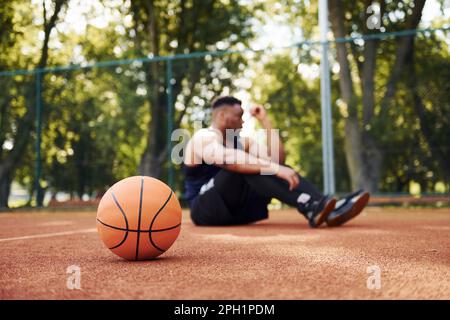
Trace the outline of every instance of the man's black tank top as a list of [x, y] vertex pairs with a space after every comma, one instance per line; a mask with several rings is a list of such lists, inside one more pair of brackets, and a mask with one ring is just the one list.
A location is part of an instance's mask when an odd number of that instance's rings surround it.
[[[191, 207], [192, 202], [198, 195], [202, 186], [205, 184], [218, 173], [221, 168], [215, 165], [208, 164], [202, 161], [202, 164], [194, 166], [188, 166], [183, 163], [183, 169], [185, 176], [185, 197]], [[238, 139], [235, 139], [233, 144], [235, 149], [239, 149], [243, 150], [243, 147], [241, 143]]]

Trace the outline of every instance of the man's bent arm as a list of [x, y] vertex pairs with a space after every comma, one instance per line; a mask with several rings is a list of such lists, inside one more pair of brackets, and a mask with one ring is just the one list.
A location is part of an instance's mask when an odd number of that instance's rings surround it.
[[276, 174], [278, 170], [279, 164], [267, 159], [259, 158], [251, 154], [240, 149], [227, 148], [222, 144], [217, 141], [214, 135], [203, 136], [201, 140], [197, 140], [194, 149], [194, 151], [198, 157], [208, 164], [212, 164], [226, 169], [232, 171], [249, 174]]
[[[284, 164], [286, 156], [284, 146], [279, 136], [279, 134], [272, 134], [272, 128], [273, 130], [272, 124], [269, 118], [267, 117], [261, 121], [261, 124], [266, 131], [267, 142], [267, 146], [268, 154], [272, 160], [277, 162], [280, 164]], [[272, 145], [277, 146], [276, 150], [272, 150]], [[276, 154], [272, 154], [272, 151], [278, 151], [278, 153]]]

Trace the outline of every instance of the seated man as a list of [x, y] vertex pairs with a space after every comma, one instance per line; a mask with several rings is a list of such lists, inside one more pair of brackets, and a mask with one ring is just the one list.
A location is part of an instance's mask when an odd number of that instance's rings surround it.
[[333, 196], [323, 195], [307, 180], [289, 167], [284, 165], [285, 151], [278, 134], [273, 134], [271, 122], [262, 106], [253, 107], [250, 112], [267, 131], [267, 152], [260, 153], [256, 141], [250, 138], [243, 138], [236, 134], [243, 126], [241, 101], [231, 96], [218, 97], [212, 104], [212, 122], [210, 127], [198, 130], [187, 144], [184, 161], [186, 196], [190, 206], [192, 221], [197, 225], [232, 225], [253, 223], [268, 217], [267, 206], [273, 197], [297, 209], [308, 220], [310, 227], [315, 228], [326, 222], [328, 226], [338, 226], [357, 216], [368, 203], [369, 194], [361, 190], [345, 197], [338, 202]]

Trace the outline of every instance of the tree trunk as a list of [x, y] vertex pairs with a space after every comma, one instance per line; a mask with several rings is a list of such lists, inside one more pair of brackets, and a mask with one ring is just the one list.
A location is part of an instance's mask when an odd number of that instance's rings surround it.
[[375, 102], [375, 81], [376, 59], [376, 52], [378, 45], [378, 40], [370, 40], [366, 42], [364, 49], [364, 58], [361, 75], [362, 103], [363, 112], [362, 113], [362, 136], [363, 146], [362, 150], [363, 166], [362, 170], [364, 178], [361, 179], [359, 187], [374, 192], [378, 190], [378, 182], [380, 181], [382, 168], [383, 154], [376, 142], [371, 130], [373, 126], [372, 121], [374, 116]]
[[148, 130], [149, 130], [148, 135], [147, 148], [142, 156], [139, 168], [139, 174], [154, 177], [160, 179], [163, 175], [163, 166], [166, 159], [166, 139], [166, 128], [165, 124], [167, 120], [167, 107], [158, 101], [165, 101], [165, 99], [156, 98], [158, 99], [152, 99], [152, 104], [150, 108], [151, 118]]
[[0, 209], [5, 209], [9, 207], [8, 204], [8, 200], [10, 193], [11, 185], [12, 181], [10, 172], [7, 173], [1, 176], [0, 183]]
[[[372, 159], [365, 156], [364, 152], [365, 142], [358, 117], [358, 103], [354, 88], [351, 72], [350, 63], [348, 59], [348, 51], [345, 43], [337, 43], [337, 59], [340, 65], [339, 84], [342, 97], [346, 104], [348, 114], [345, 119], [345, 132], [344, 143], [346, 158], [351, 180], [352, 189], [363, 188], [371, 192], [376, 191], [377, 181], [372, 181], [367, 171], [367, 166], [378, 168], [375, 163], [371, 163]], [[338, 0], [329, 2], [331, 25], [336, 38], [343, 38], [346, 34], [344, 24], [344, 14], [342, 1]], [[367, 140], [369, 134], [364, 134]], [[363, 71], [368, 67], [363, 66]]]
[[[147, 146], [141, 158], [139, 169], [139, 174], [154, 177], [160, 179], [163, 174], [163, 166], [165, 161], [166, 137], [166, 132], [167, 112], [165, 83], [161, 81], [162, 77], [165, 73], [164, 65], [159, 62], [150, 62], [147, 71], [147, 82], [149, 89], [149, 110], [151, 117], [148, 128]], [[160, 34], [158, 22], [158, 17], [159, 13], [152, 0], [144, 3], [144, 7], [147, 16], [146, 27], [150, 51], [154, 56], [158, 56], [160, 52], [159, 38]]]
[[[395, 94], [396, 89], [396, 85], [403, 69], [406, 57], [412, 48], [413, 42], [415, 35], [403, 36], [398, 39], [395, 60], [394, 64], [390, 73], [389, 80], [386, 86], [386, 91], [381, 102], [381, 113], [377, 122], [381, 127], [385, 120], [389, 108], [389, 104]], [[426, 0], [416, 0], [413, 12], [406, 24], [406, 29], [416, 29], [421, 21], [422, 13]]]
[[[386, 115], [387, 105], [394, 96], [397, 81], [403, 68], [404, 61], [406, 54], [411, 48], [408, 41], [410, 37], [401, 37], [397, 49], [395, 62], [389, 78], [385, 95], [381, 103], [382, 110], [381, 115], [374, 119], [375, 100], [374, 95], [374, 75], [376, 64], [376, 55], [377, 41], [367, 41], [364, 50], [364, 61], [360, 69], [360, 73], [362, 89], [362, 103], [363, 107], [362, 120], [362, 128], [360, 127], [357, 106], [357, 100], [351, 76], [351, 69], [348, 57], [348, 51], [345, 43], [337, 43], [337, 59], [340, 66], [340, 76], [339, 80], [341, 95], [348, 108], [348, 116], [345, 120], [345, 145], [346, 157], [352, 184], [352, 188], [363, 188], [369, 191], [373, 192], [378, 190], [378, 183], [381, 177], [383, 154], [370, 131], [375, 125], [382, 126]], [[341, 0], [329, 1], [331, 25], [335, 38], [344, 38], [346, 34], [344, 23], [344, 17], [343, 4]], [[416, 0], [413, 12], [406, 24], [406, 29], [415, 29], [419, 24], [425, 0]], [[383, 2], [380, 9], [384, 12], [385, 4]]]

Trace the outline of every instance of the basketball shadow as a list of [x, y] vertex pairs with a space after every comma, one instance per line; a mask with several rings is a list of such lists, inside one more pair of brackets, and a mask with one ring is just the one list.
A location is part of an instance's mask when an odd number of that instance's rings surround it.
[[287, 229], [291, 230], [310, 229], [308, 225], [303, 223], [281, 223], [271, 222], [269, 223], [254, 223], [250, 224], [228, 225], [213, 225], [209, 226], [199, 225], [194, 225], [194, 228], [200, 230], [215, 230], [213, 231], [220, 230], [238, 230], [261, 229]]
[[307, 230], [311, 229], [308, 225], [307, 223], [299, 223], [275, 222], [266, 222], [262, 223], [259, 223], [251, 224], [244, 226], [238, 226], [244, 228], [258, 229], [287, 230]]
[[334, 227], [330, 227], [330, 229], [338, 229], [342, 228], [349, 229], [377, 229], [381, 226], [377, 225], [371, 224], [368, 223], [352, 222], [340, 226]]
[[244, 230], [253, 229], [258, 230], [262, 229], [281, 230], [312, 230], [319, 231], [327, 229], [339, 229], [344, 228], [348, 229], [357, 228], [375, 228], [376, 226], [365, 224], [354, 224], [356, 223], [349, 224], [345, 224], [340, 226], [334, 227], [329, 227], [324, 224], [317, 228], [312, 228], [306, 223], [299, 223], [277, 222], [266, 222], [262, 223], [249, 224], [237, 225], [211, 226], [194, 226], [202, 230], [218, 230], [222, 229], [229, 230]]
[[327, 230], [335, 230], [344, 229], [348, 230], [367, 229], [376, 229], [380, 226], [376, 226], [365, 223], [352, 223], [334, 227], [328, 227], [325, 223], [317, 228], [312, 228], [306, 223], [298, 223], [276, 222], [266, 222], [262, 223], [259, 223], [244, 225], [224, 227], [222, 228], [234, 228], [238, 230], [241, 229], [250, 230], [248, 229], [261, 230], [267, 229], [277, 231], [281, 230], [288, 231], [314, 231], [321, 232]]
[[133, 265], [155, 264], [164, 263], [171, 263], [176, 262], [182, 260], [181, 257], [173, 256], [160, 256], [155, 258], [146, 260], [126, 260], [119, 257], [111, 257], [105, 260], [102, 260], [109, 264], [122, 265], [130, 266], [130, 264]]

